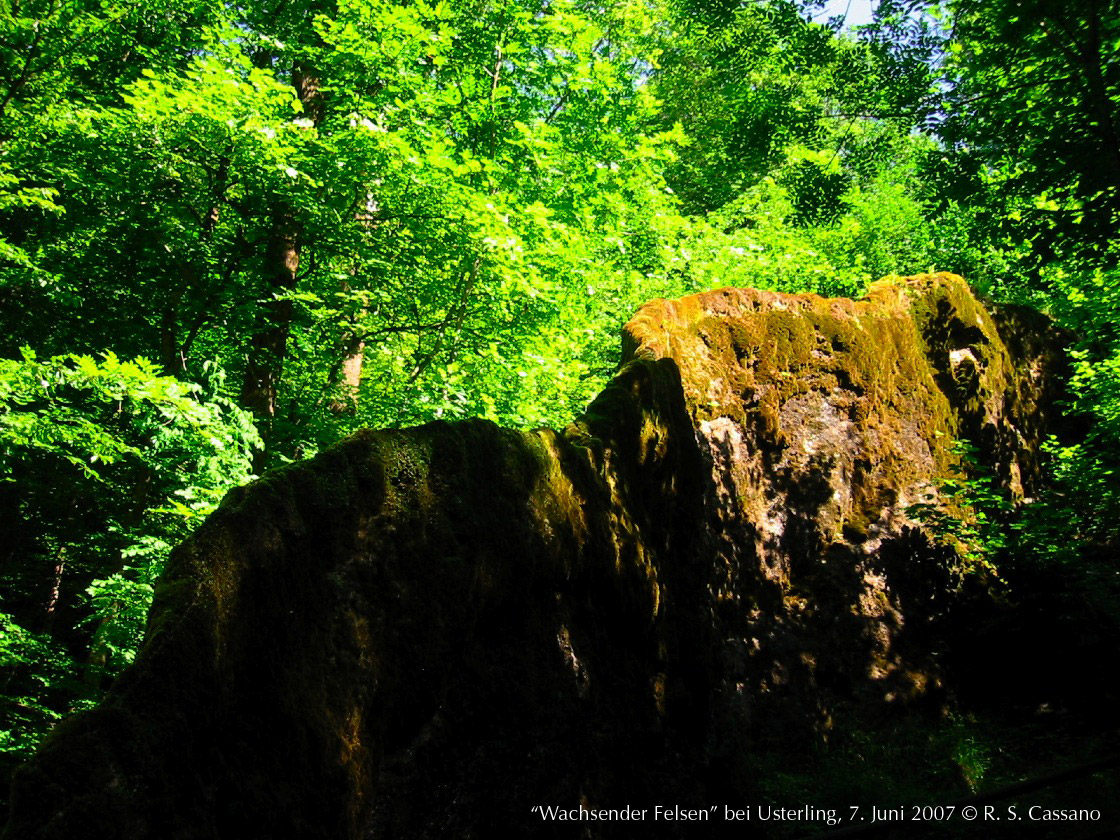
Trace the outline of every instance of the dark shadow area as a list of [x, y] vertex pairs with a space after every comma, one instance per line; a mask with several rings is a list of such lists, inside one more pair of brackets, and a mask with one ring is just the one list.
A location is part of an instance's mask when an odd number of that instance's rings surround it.
[[[563, 431], [514, 432], [480, 421], [361, 433], [310, 461], [284, 468], [237, 492], [173, 556], [159, 587], [143, 652], [97, 709], [62, 723], [17, 777], [7, 840], [62, 838], [488, 838], [501, 834], [553, 838], [743, 837], [745, 825], [721, 822], [590, 822], [541, 819], [540, 806], [596, 809], [780, 805], [831, 808], [939, 804], [1052, 760], [1064, 766], [1083, 761], [1118, 698], [1105, 677], [1117, 667], [1115, 628], [1079, 612], [1059, 580], [1038, 580], [1031, 596], [1006, 604], [989, 577], [966, 574], [958, 552], [905, 513], [949, 462], [947, 428], [975, 430], [998, 480], [1034, 487], [1036, 447], [1048, 429], [1056, 392], [1024, 383], [1046, 348], [1025, 338], [1016, 346], [964, 323], [953, 308], [933, 307], [921, 337], [901, 309], [725, 290], [710, 299], [730, 326], [722, 334], [717, 319], [649, 322], [686, 343], [661, 359], [632, 335], [628, 361], [583, 416]], [[785, 840], [821, 827], [795, 820], [750, 825], [749, 836]], [[1113, 774], [1075, 798], [1086, 802], [1114, 788]], [[764, 352], [781, 353], [787, 368], [765, 368]]]

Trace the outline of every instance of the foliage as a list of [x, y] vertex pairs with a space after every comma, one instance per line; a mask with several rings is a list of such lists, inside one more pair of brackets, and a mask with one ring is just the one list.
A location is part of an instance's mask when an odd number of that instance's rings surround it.
[[923, 501], [909, 506], [906, 513], [922, 522], [936, 538], [955, 550], [961, 561], [960, 575], [985, 574], [998, 579], [1002, 552], [1010, 545], [1009, 521], [1015, 507], [1008, 490], [1002, 487], [980, 460], [978, 449], [966, 440], [956, 440], [951, 451], [959, 458], [953, 474], [938, 481], [938, 493], [927, 493]]
[[1120, 8], [1113, 2], [1081, 4], [1075, 8], [1042, 0], [1011, 3], [962, 0], [952, 4], [952, 36], [946, 70], [953, 85], [948, 101], [950, 112], [943, 132], [949, 141], [975, 147], [984, 161], [997, 170], [1003, 193], [1038, 200], [1022, 223], [1043, 235], [1038, 250], [1044, 259], [1080, 251], [1111, 238], [1120, 202], [1120, 149], [1116, 134], [1120, 109], [1120, 70], [1111, 59], [1120, 30]]
[[1114, 270], [1052, 266], [1045, 274], [1048, 285], [1060, 294], [1053, 299], [1053, 313], [1060, 322], [1077, 330], [1078, 339], [1070, 351], [1072, 371], [1067, 409], [1071, 417], [1080, 419], [1082, 432], [1052, 438], [1048, 445], [1054, 479], [1038, 503], [1032, 506], [1021, 529], [1021, 555], [1032, 563], [1035, 574], [1058, 570], [1085, 599], [1114, 623], [1120, 624], [1120, 574], [1115, 561], [1115, 547], [1120, 544], [1120, 524], [1115, 513], [1120, 506], [1120, 355], [1120, 333], [1116, 330], [1120, 312], [1120, 275]]
[[1070, 7], [1045, 0], [881, 0], [873, 24], [846, 34], [838, 21], [815, 23], [821, 0], [760, 2], [525, 0], [294, 0], [286, 4], [29, 0], [0, 7], [0, 510], [6, 752], [24, 756], [56, 717], [90, 699], [137, 651], [153, 586], [168, 552], [229, 489], [268, 467], [311, 455], [360, 426], [398, 426], [472, 415], [519, 426], [567, 423], [600, 388], [617, 363], [617, 329], [643, 301], [731, 284], [855, 297], [877, 276], [943, 269], [961, 273], [990, 296], [1032, 301], [1078, 333], [1071, 407], [1093, 430], [1052, 444], [1053, 489], [1012, 515], [988, 478], [969, 468], [942, 489], [950, 504], [926, 512], [973, 567], [1038, 565], [1106, 572], [1085, 556], [1118, 544], [1115, 452], [1120, 452], [1120, 360], [1115, 235], [1120, 193], [1117, 37], [1120, 15], [1113, 0]]
[[[140, 642], [153, 583], [172, 544], [182, 539], [218, 502], [228, 488], [250, 479], [252, 450], [261, 444], [249, 417], [229, 401], [199, 386], [161, 375], [143, 358], [128, 363], [109, 353], [101, 360], [71, 354], [40, 360], [26, 347], [18, 360], [0, 360], [0, 509], [5, 553], [0, 571], [0, 591], [7, 611], [0, 653], [6, 664], [6, 696], [15, 695], [12, 719], [6, 723], [2, 750], [24, 755], [35, 745], [46, 724], [95, 694], [103, 675], [116, 673], [133, 658]], [[220, 388], [220, 374], [211, 370], [210, 388]]]
[[[81, 691], [70, 685], [74, 678], [75, 664], [48, 635], [33, 633], [16, 623], [10, 615], [0, 614], [0, 660], [5, 676], [0, 702], [5, 722], [0, 734], [0, 755], [29, 756], [49, 726], [63, 716], [57, 708], [69, 709], [71, 698]], [[61, 704], [55, 695], [61, 690], [64, 698]]]

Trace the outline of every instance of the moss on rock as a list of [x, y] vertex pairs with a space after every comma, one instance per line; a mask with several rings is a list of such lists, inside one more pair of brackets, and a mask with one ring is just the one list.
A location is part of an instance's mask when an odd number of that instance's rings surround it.
[[[827, 738], [835, 710], [941, 703], [945, 679], [935, 663], [954, 604], [956, 559], [905, 513], [952, 465], [951, 440], [962, 435], [991, 440], [992, 469], [1021, 490], [1037, 477], [1037, 450], [1051, 412], [1050, 342], [1015, 336], [1015, 318], [995, 319], [954, 275], [880, 280], [862, 302], [730, 288], [645, 306], [624, 329], [624, 365], [583, 416], [563, 431], [514, 432], [480, 421], [360, 433], [311, 461], [288, 467], [232, 494], [194, 537], [176, 549], [158, 588], [144, 649], [98, 709], [62, 723], [17, 777], [7, 838], [484, 837], [505, 829], [532, 836], [581, 836], [587, 825], [540, 822], [533, 804], [697, 807], [751, 796], [751, 751]], [[629, 825], [591, 825], [596, 837], [633, 837]], [[692, 836], [686, 824], [665, 836]]]

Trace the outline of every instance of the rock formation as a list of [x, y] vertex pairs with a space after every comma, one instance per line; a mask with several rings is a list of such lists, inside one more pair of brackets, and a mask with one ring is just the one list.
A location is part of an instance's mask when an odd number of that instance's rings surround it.
[[[646, 305], [626, 327], [620, 372], [581, 418], [563, 431], [512, 432], [481, 421], [359, 433], [314, 459], [280, 470], [237, 492], [174, 554], [157, 590], [144, 649], [97, 709], [60, 724], [15, 782], [8, 838], [486, 838], [502, 827], [530, 837], [638, 837], [626, 823], [542, 822], [533, 805], [606, 808], [732, 804], [750, 795], [754, 751], [826, 738], [837, 708], [875, 716], [897, 707], [937, 708], [945, 699], [951, 619], [972, 579], [956, 551], [907, 513], [919, 501], [952, 507], [938, 488], [956, 461], [952, 441], [965, 437], [979, 447], [987, 466], [1013, 493], [1031, 495], [1039, 482], [1038, 448], [1053, 410], [1056, 343], [1044, 318], [1024, 311], [989, 312], [952, 274], [879, 281], [862, 302], [730, 288]], [[684, 822], [659, 826], [661, 836], [693, 836]]]

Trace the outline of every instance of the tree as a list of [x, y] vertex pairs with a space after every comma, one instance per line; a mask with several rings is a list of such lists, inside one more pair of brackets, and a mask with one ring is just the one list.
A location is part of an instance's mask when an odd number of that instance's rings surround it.
[[996, 180], [998, 192], [1012, 199], [1006, 222], [1033, 242], [1038, 261], [1089, 253], [1114, 237], [1120, 205], [1120, 66], [1115, 60], [1115, 45], [1120, 35], [1120, 6], [1108, 0], [1094, 0], [1073, 5], [1042, 0], [988, 3], [965, 0], [949, 4], [952, 33], [946, 71], [950, 87], [945, 101], [949, 113], [941, 132], [966, 169], [969, 158], [977, 160], [982, 178]]
[[261, 444], [248, 415], [220, 396], [221, 374], [211, 369], [209, 389], [159, 375], [149, 362], [69, 355], [40, 360], [27, 349], [19, 360], [0, 360], [0, 543], [0, 600], [3, 604], [0, 660], [5, 665], [4, 731], [0, 733], [0, 750], [6, 762], [29, 754], [49, 723], [99, 693], [103, 681], [129, 663], [140, 643], [153, 584], [171, 547], [193, 529], [230, 488], [249, 479], [252, 451]]

